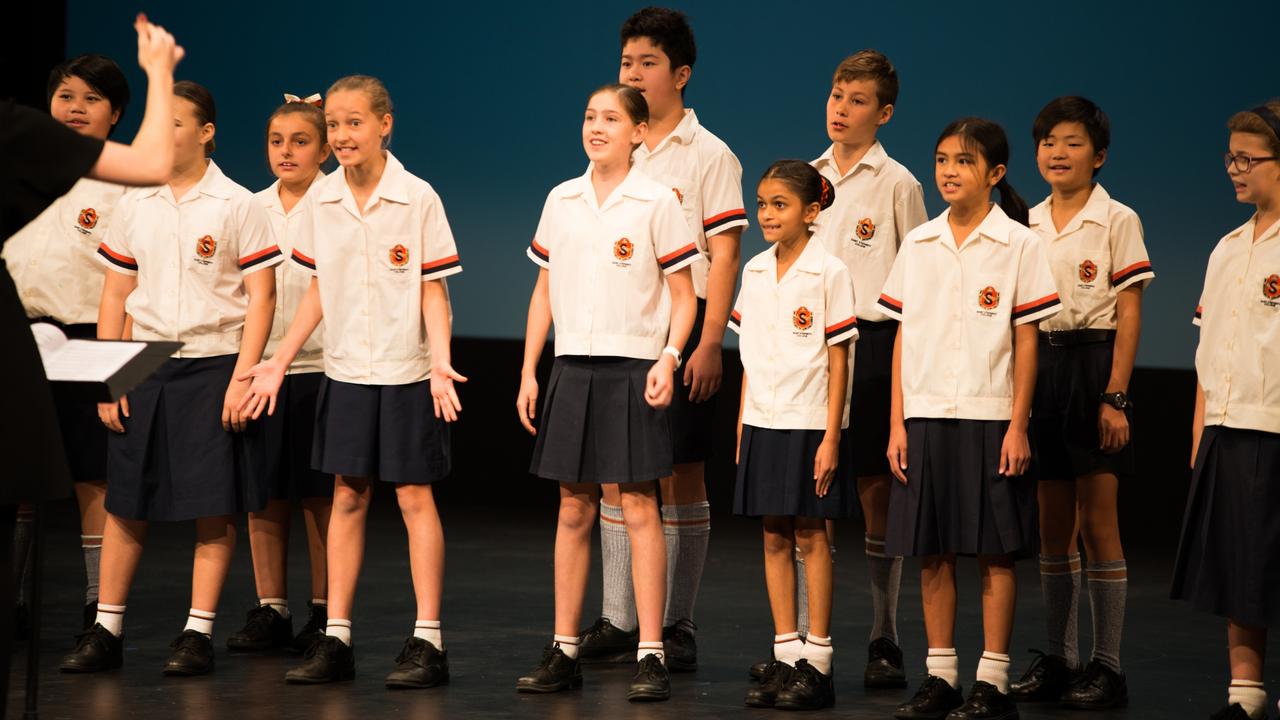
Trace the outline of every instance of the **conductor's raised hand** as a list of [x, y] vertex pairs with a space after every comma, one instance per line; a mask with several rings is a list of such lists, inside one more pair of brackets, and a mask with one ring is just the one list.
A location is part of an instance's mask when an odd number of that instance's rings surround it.
[[175, 38], [162, 27], [149, 22], [145, 14], [139, 13], [135, 19], [134, 27], [137, 33], [138, 55], [138, 63], [146, 73], [170, 74], [185, 55], [185, 49], [176, 43]]

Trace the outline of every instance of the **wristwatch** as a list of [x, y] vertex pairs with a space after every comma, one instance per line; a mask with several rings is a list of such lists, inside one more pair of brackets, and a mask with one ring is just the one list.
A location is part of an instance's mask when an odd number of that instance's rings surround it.
[[679, 369], [682, 364], [682, 355], [679, 349], [673, 346], [667, 346], [661, 351], [665, 354], [671, 355], [675, 360], [675, 369]]
[[1133, 404], [1124, 392], [1105, 393], [1105, 392], [1100, 395], [1100, 402], [1107, 404], [1118, 410], [1133, 409]]

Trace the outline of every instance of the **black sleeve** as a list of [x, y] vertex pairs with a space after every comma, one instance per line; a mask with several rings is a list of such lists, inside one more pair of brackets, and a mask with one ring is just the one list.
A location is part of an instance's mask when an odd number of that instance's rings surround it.
[[104, 141], [79, 134], [52, 119], [48, 114], [6, 100], [0, 102], [0, 244], [38, 215], [92, 169], [104, 147]]

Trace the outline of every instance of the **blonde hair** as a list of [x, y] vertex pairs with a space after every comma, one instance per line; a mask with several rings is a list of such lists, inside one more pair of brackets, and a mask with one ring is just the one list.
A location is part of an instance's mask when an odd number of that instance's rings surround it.
[[[343, 77], [333, 83], [326, 93], [326, 98], [336, 92], [345, 91], [360, 91], [366, 94], [373, 112], [380, 120], [383, 116], [393, 114], [393, 106], [388, 92], [382, 81], [375, 77], [368, 75], [355, 74]], [[389, 147], [391, 139], [391, 131], [382, 140], [383, 149]]]
[[[1262, 136], [1271, 148], [1273, 155], [1280, 156], [1280, 132], [1252, 109], [1238, 112], [1229, 119], [1227, 125], [1228, 131], [1256, 134]], [[1280, 98], [1271, 100], [1262, 104], [1275, 118], [1280, 118]]]

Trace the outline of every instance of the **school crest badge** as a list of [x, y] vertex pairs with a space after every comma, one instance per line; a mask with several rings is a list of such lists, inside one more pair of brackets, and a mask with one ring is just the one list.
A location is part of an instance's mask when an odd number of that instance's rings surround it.
[[209, 235], [205, 235], [198, 240], [196, 244], [196, 252], [199, 257], [206, 260], [210, 259], [215, 255], [217, 244], [214, 238]]
[[99, 218], [98, 214], [94, 208], [86, 208], [81, 210], [78, 219], [78, 223], [81, 228], [85, 230], [91, 230], [96, 227]]
[[398, 268], [403, 267], [408, 263], [409, 257], [409, 250], [402, 244], [397, 244], [389, 250], [389, 259], [392, 265]]
[[871, 218], [864, 218], [858, 222], [856, 229], [856, 234], [859, 239], [864, 242], [871, 240], [874, 236], [876, 228], [874, 223]]
[[987, 286], [978, 293], [978, 304], [981, 309], [989, 311], [994, 310], [999, 306], [1000, 294], [994, 287]]
[[626, 262], [632, 259], [634, 251], [634, 247], [632, 243], [629, 239], [624, 237], [615, 242], [613, 248], [613, 253], [615, 258], [620, 261]]
[[1096, 265], [1092, 260], [1086, 259], [1079, 266], [1078, 271], [1081, 282], [1086, 283], [1091, 283], [1096, 279], [1098, 270]]
[[793, 311], [793, 324], [797, 330], [804, 331], [811, 329], [813, 322], [813, 313], [807, 308], [802, 306]]
[[1280, 297], [1280, 275], [1272, 274], [1264, 280], [1262, 289], [1264, 297], [1268, 300], [1275, 300]]

